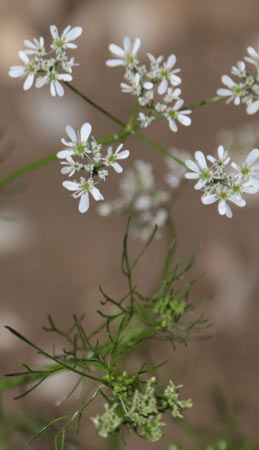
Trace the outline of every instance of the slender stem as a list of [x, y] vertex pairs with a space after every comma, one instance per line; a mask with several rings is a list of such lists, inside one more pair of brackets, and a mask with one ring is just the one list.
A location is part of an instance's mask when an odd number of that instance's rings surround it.
[[68, 82], [64, 82], [65, 85], [71, 90], [79, 96], [88, 103], [115, 122], [125, 129], [126, 125], [126, 124], [107, 111], [96, 103], [94, 102], [82, 93]]
[[134, 106], [131, 112], [127, 125], [128, 128], [131, 129], [134, 121], [134, 119], [136, 115], [136, 113], [138, 109], [139, 105], [138, 101], [137, 101]]
[[134, 132], [131, 134], [133, 134], [138, 138], [144, 142], [145, 142], [167, 156], [173, 159], [179, 164], [185, 167], [185, 163], [181, 160], [174, 156], [169, 152], [168, 151], [145, 136], [139, 133]]
[[223, 96], [216, 96], [202, 101], [198, 103], [193, 104], [182, 107], [181, 110], [191, 109], [192, 110], [202, 106], [204, 106], [218, 102], [225, 99], [227, 97]]
[[0, 181], [0, 188], [1, 188], [8, 184], [15, 179], [25, 175], [26, 174], [42, 167], [56, 160], [57, 159], [56, 154], [57, 153], [52, 153], [47, 156], [28, 165], [13, 172], [6, 177], [1, 180]]

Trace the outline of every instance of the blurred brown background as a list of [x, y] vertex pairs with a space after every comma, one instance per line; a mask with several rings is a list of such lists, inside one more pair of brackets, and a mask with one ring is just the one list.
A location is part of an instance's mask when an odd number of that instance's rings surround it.
[[[79, 126], [86, 121], [92, 122], [95, 138], [117, 130], [113, 123], [68, 91], [63, 98], [52, 99], [47, 88], [23, 92], [22, 81], [8, 78], [9, 65], [19, 64], [18, 51], [23, 48], [23, 40], [40, 36], [49, 37], [49, 24], [56, 24], [61, 32], [68, 24], [83, 26], [84, 32], [78, 43], [80, 47], [73, 54], [81, 65], [73, 70], [73, 84], [95, 101], [125, 121], [135, 99], [120, 93], [121, 69], [109, 69], [104, 63], [108, 56], [108, 43], [114, 42], [120, 45], [125, 35], [142, 38], [141, 56], [149, 51], [155, 55], [176, 53], [183, 81], [183, 97], [188, 104], [214, 96], [222, 74], [229, 73], [232, 65], [245, 54], [247, 45], [257, 46], [259, 35], [258, 22], [259, 0], [229, 0], [223, 1], [185, 0], [0, 0], [0, 71], [1, 93], [0, 122], [7, 130], [5, 141], [13, 141], [16, 149], [1, 167], [1, 177], [60, 148], [60, 141], [66, 125]], [[89, 212], [83, 216], [78, 213], [77, 204], [62, 187], [58, 163], [53, 163], [16, 182], [1, 195], [1, 215], [15, 220], [0, 220], [0, 281], [1, 285], [0, 332], [1, 373], [10, 372], [22, 363], [37, 360], [31, 351], [3, 328], [6, 323], [47, 348], [51, 347], [52, 337], [41, 330], [48, 312], [57, 319], [59, 326], [70, 326], [72, 314], [86, 312], [91, 328], [97, 320], [95, 312], [99, 304], [98, 284], [117, 298], [124, 292], [125, 285], [120, 273], [121, 246], [126, 220], [118, 217], [100, 218], [96, 211], [96, 203], [92, 200]], [[208, 391], [217, 382], [231, 401], [242, 396], [245, 404], [242, 425], [248, 436], [256, 438], [258, 430], [258, 379], [259, 375], [258, 330], [259, 309], [258, 300], [258, 198], [251, 200], [246, 208], [234, 211], [234, 220], [219, 217], [216, 207], [204, 207], [190, 185], [174, 210], [173, 217], [176, 226], [178, 242], [177, 260], [186, 260], [198, 242], [202, 247], [195, 271], [206, 271], [209, 275], [201, 282], [200, 292], [214, 298], [206, 308], [208, 316], [215, 322], [213, 340], [191, 344], [189, 348], [178, 347], [177, 352], [159, 347], [159, 357], [170, 358], [168, 370], [177, 383], [184, 383], [184, 395], [193, 397], [194, 407], [188, 414], [190, 421], [199, 424], [213, 423], [215, 416]], [[226, 106], [222, 103], [194, 111], [192, 127], [181, 127], [177, 135], [170, 132], [167, 123], [155, 125], [146, 131], [149, 136], [166, 148], [172, 146], [192, 152], [199, 148], [208, 153], [216, 152], [219, 131], [237, 129], [240, 125], [256, 119], [246, 115], [244, 107]], [[53, 416], [61, 412], [54, 403], [63, 396], [66, 386], [65, 382], [43, 386], [28, 398], [26, 406]], [[153, 245], [138, 271], [137, 280], [145, 293], [159, 268], [167, 242], [161, 240]], [[163, 177], [164, 164], [159, 153], [131, 137], [127, 145], [131, 150], [131, 158], [125, 163], [128, 168], [134, 159], [140, 158], [154, 163], [158, 179]], [[93, 427], [85, 418], [80, 449], [103, 448], [101, 438], [90, 445], [87, 436], [95, 436]], [[117, 175], [109, 178], [102, 190], [106, 199], [112, 199], [116, 193], [119, 179]], [[6, 395], [3, 404], [12, 412], [22, 404], [12, 400], [12, 395]], [[136, 448], [151, 448], [151, 444], [133, 439]], [[174, 435], [168, 426], [167, 437], [159, 448], [164, 448]], [[131, 242], [136, 251], [139, 247], [139, 242]]]

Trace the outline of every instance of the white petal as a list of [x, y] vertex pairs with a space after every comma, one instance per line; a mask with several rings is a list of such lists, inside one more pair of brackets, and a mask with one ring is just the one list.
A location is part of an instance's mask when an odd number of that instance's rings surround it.
[[114, 67], [122, 65], [124, 65], [124, 61], [120, 59], [111, 59], [106, 61], [106, 65], [110, 67]]
[[124, 49], [124, 55], [125, 53], [125, 52], [129, 54], [131, 50], [131, 39], [128, 37], [124, 37], [123, 41]]
[[181, 84], [182, 80], [180, 77], [175, 75], [176, 74], [171, 74], [170, 77], [171, 84], [174, 86], [179, 86], [177, 85]]
[[122, 151], [123, 152], [117, 154], [116, 159], [125, 159], [129, 157], [130, 153], [130, 151], [129, 150], [126, 150]]
[[208, 205], [214, 203], [217, 199], [215, 194], [206, 194], [201, 197], [201, 200], [204, 205]]
[[72, 81], [72, 76], [69, 74], [57, 74], [57, 79], [63, 81], [68, 81], [66, 82]]
[[198, 150], [198, 151], [195, 152], [195, 158], [199, 164], [202, 169], [206, 169], [207, 167], [207, 163], [204, 155], [203, 152]]
[[26, 72], [24, 68], [24, 66], [12, 66], [9, 71], [9, 76], [13, 77], [14, 78], [18, 78], [24, 76]]
[[225, 215], [226, 213], [226, 201], [222, 199], [219, 202], [218, 207], [218, 211], [220, 215]]
[[24, 44], [28, 47], [35, 50], [36, 46], [35, 44], [28, 40], [24, 40]]
[[225, 213], [228, 218], [232, 218], [233, 216], [232, 211], [230, 207], [226, 202], [225, 204]]
[[100, 191], [99, 190], [99, 189], [93, 186], [90, 191], [92, 195], [96, 201], [103, 200], [104, 200], [104, 198]]
[[60, 82], [57, 80], [55, 80], [55, 85], [56, 91], [58, 95], [58, 96], [62, 97], [64, 94], [64, 89]]
[[52, 96], [56, 96], [56, 87], [55, 82], [53, 79], [50, 83], [50, 91]]
[[200, 174], [196, 172], [188, 172], [185, 174], [185, 178], [190, 179], [196, 179], [200, 177]]
[[74, 144], [78, 143], [78, 139], [76, 131], [71, 127], [73, 126], [67, 125], [66, 128], [66, 132], [69, 137]]
[[134, 43], [132, 50], [132, 54], [134, 57], [137, 53], [139, 49], [141, 44], [141, 40], [138, 38], [137, 38]]
[[258, 186], [252, 185], [248, 183], [244, 184], [242, 188], [242, 192], [249, 194], [254, 194], [258, 193], [259, 187], [259, 179], [258, 181]]
[[259, 100], [256, 101], [251, 104], [247, 106], [246, 112], [251, 115], [256, 113], [259, 109]]
[[179, 101], [178, 99], [174, 107], [174, 110], [177, 111], [181, 108], [184, 103], [184, 100], [183, 99], [179, 99]]
[[244, 207], [246, 205], [246, 201], [239, 195], [233, 195], [229, 200], [235, 204], [236, 205], [240, 207]]
[[225, 97], [231, 96], [233, 93], [232, 91], [228, 89], [221, 88], [217, 90], [217, 94], [220, 96]]
[[223, 84], [225, 84], [227, 87], [232, 88], [237, 85], [236, 84], [228, 75], [223, 75], [221, 79]]
[[[124, 144], [122, 143], [120, 144], [119, 145], [116, 150], [115, 153], [115, 154], [119, 153], [119, 152], [122, 148]], [[108, 147], [111, 148], [112, 150], [112, 147]]]
[[171, 131], [176, 132], [178, 131], [178, 128], [176, 123], [175, 120], [174, 121], [171, 117], [169, 120], [169, 126], [171, 130]]
[[61, 37], [62, 41], [63, 40], [71, 28], [71, 25], [68, 25], [63, 31]]
[[74, 151], [72, 150], [62, 150], [57, 153], [57, 158], [61, 159], [65, 159], [74, 154]]
[[59, 37], [58, 30], [56, 26], [55, 25], [51, 25], [50, 28], [50, 32], [54, 40], [58, 39]]
[[177, 118], [182, 125], [186, 126], [190, 126], [191, 124], [191, 119], [190, 117], [185, 115], [186, 114], [180, 113], [182, 114], [179, 114]]
[[89, 208], [89, 195], [87, 191], [86, 193], [82, 194], [79, 203], [79, 210], [81, 213], [85, 213]]
[[246, 163], [249, 167], [250, 166], [256, 161], [259, 156], [259, 149], [256, 148], [252, 150], [249, 154], [246, 159]]
[[120, 164], [115, 161], [115, 163], [114, 161], [111, 165], [116, 172], [118, 173], [122, 173], [123, 171], [123, 169]]
[[75, 182], [69, 181], [64, 181], [62, 184], [65, 188], [71, 191], [75, 191], [79, 189], [79, 184]]
[[254, 48], [250, 46], [247, 48], [248, 55], [249, 54], [253, 59], [257, 59], [259, 55], [258, 54]]
[[92, 127], [90, 123], [84, 123], [81, 128], [80, 133], [81, 141], [85, 143], [87, 142], [92, 130]]
[[167, 61], [166, 66], [168, 69], [172, 69], [176, 62], [176, 56], [173, 54], [169, 56]]
[[221, 145], [219, 146], [218, 147], [218, 156], [221, 161], [224, 157], [225, 151], [225, 150], [223, 146]]
[[216, 160], [216, 158], [211, 155], [208, 155], [207, 158], [210, 162], [214, 163]]
[[195, 172], [200, 173], [200, 170], [196, 163], [192, 160], [187, 160], [186, 159], [185, 164], [190, 170]]
[[19, 56], [25, 64], [26, 65], [28, 65], [30, 61], [30, 60], [24, 51], [20, 51], [18, 52]]
[[67, 42], [64, 47], [65, 48], [76, 49], [78, 47], [75, 43]]
[[33, 84], [34, 80], [34, 75], [33, 73], [29, 73], [24, 83], [23, 88], [25, 90], [27, 90], [31, 88]]
[[143, 85], [144, 89], [149, 90], [153, 88], [153, 83], [151, 82], [147, 82], [149, 81], [145, 82], [144, 83]]
[[163, 78], [163, 79], [159, 85], [158, 88], [158, 94], [163, 95], [167, 91], [168, 85], [168, 80], [165, 78]]
[[199, 190], [203, 188], [205, 186], [206, 182], [206, 181], [201, 179], [194, 185], [194, 189], [197, 190]]
[[71, 31], [67, 32], [65, 37], [67, 42], [68, 41], [69, 41], [77, 39], [82, 33], [83, 31], [82, 27], [78, 26], [73, 28], [72, 27]]
[[110, 44], [109, 46], [109, 50], [115, 55], [121, 58], [124, 58], [125, 54], [125, 51], [118, 46], [119, 45], [114, 44]]

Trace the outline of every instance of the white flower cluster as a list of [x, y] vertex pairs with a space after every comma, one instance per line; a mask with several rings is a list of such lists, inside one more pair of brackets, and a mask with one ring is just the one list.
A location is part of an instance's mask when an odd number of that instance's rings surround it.
[[[102, 155], [102, 145], [97, 142], [92, 136], [89, 140], [92, 129], [91, 123], [84, 123], [81, 127], [80, 132], [74, 129], [69, 125], [65, 128], [70, 141], [64, 139], [60, 139], [65, 148], [57, 153], [57, 158], [64, 160], [60, 163], [64, 166], [60, 169], [62, 174], [72, 177], [75, 173], [82, 172], [86, 176], [81, 176], [79, 181], [64, 181], [63, 186], [70, 191], [75, 191], [72, 195], [75, 198], [80, 198], [79, 205], [79, 211], [84, 214], [89, 208], [89, 192], [93, 196], [96, 201], [103, 200], [103, 196], [100, 191], [96, 186], [101, 181], [105, 181], [109, 171], [105, 168], [112, 167], [117, 173], [121, 173], [123, 169], [117, 161], [128, 157], [130, 153], [128, 149], [121, 151], [123, 144], [119, 145], [114, 153], [110, 145], [105, 156]], [[72, 159], [76, 156], [77, 160]]]
[[[249, 56], [244, 57], [245, 61], [244, 61], [238, 61], [236, 66], [232, 67], [231, 73], [239, 79], [239, 82], [233, 81], [231, 77], [227, 75], [222, 75], [222, 82], [227, 88], [221, 88], [216, 91], [219, 96], [227, 97], [227, 103], [233, 101], [235, 105], [239, 105], [241, 102], [247, 104], [246, 112], [251, 115], [259, 111], [259, 48], [257, 52], [253, 47], [249, 46], [247, 50]], [[252, 74], [247, 70], [245, 60], [247, 62], [253, 65], [256, 73]]]
[[[207, 159], [212, 165], [208, 167], [205, 155], [200, 151], [195, 151], [195, 162], [190, 159], [186, 160], [185, 164], [190, 171], [185, 174], [186, 179], [193, 179], [197, 180], [194, 188], [198, 190], [202, 190], [203, 194], [201, 200], [203, 204], [208, 205], [218, 201], [218, 211], [220, 215], [225, 215], [230, 219], [232, 216], [232, 212], [228, 202], [229, 201], [240, 207], [244, 207], [246, 203], [242, 196], [244, 194], [256, 194], [259, 190], [259, 164], [254, 164], [259, 156], [259, 149], [255, 148], [249, 154], [241, 166], [232, 161], [228, 153], [221, 144], [218, 148], [218, 159], [208, 154]], [[234, 171], [226, 170], [230, 163]]]
[[[156, 224], [160, 228], [164, 225], [168, 217], [167, 209], [162, 206], [168, 201], [170, 197], [168, 192], [158, 189], [155, 184], [152, 169], [152, 165], [141, 160], [137, 160], [134, 165], [134, 169], [128, 169], [121, 180], [120, 185], [121, 197], [109, 203], [103, 203], [98, 209], [100, 215], [106, 216], [112, 214], [123, 214], [132, 215], [134, 220], [131, 229], [132, 236], [145, 240], [150, 236]], [[157, 233], [156, 237], [159, 237], [159, 233]]]
[[[138, 117], [141, 127], [147, 127], [157, 118], [165, 117], [168, 120], [170, 129], [174, 132], [178, 131], [177, 121], [186, 126], [191, 125], [191, 118], [189, 117], [191, 110], [182, 108], [184, 103], [183, 99], [181, 99], [181, 90], [179, 87], [182, 81], [178, 74], [180, 69], [175, 68], [176, 60], [176, 56], [172, 53], [165, 62], [163, 55], [156, 58], [151, 54], [147, 53], [149, 61], [149, 68], [145, 65], [140, 65], [137, 56], [141, 43], [139, 38], [132, 42], [129, 37], [125, 37], [123, 43], [123, 49], [115, 44], [110, 44], [109, 49], [114, 58], [106, 61], [106, 64], [111, 67], [120, 66], [125, 66], [125, 78], [128, 83], [121, 83], [122, 92], [129, 93], [138, 97], [139, 106], [146, 110], [144, 112], [140, 112]], [[156, 94], [160, 96], [157, 101]]]
[[[26, 90], [30, 89], [33, 85], [36, 75], [38, 75], [36, 82], [36, 88], [40, 88], [46, 85], [50, 85], [50, 91], [52, 96], [64, 96], [64, 88], [60, 82], [68, 82], [72, 80], [72, 69], [76, 64], [73, 57], [69, 59], [66, 52], [67, 49], [73, 49], [78, 48], [76, 44], [72, 42], [78, 38], [82, 33], [82, 28], [78, 26], [73, 28], [70, 25], [65, 28], [60, 36], [56, 25], [50, 25], [50, 32], [53, 40], [50, 46], [50, 52], [46, 51], [43, 37], [38, 38], [33, 38], [33, 41], [25, 40], [24, 43], [27, 49], [19, 51], [19, 57], [25, 65], [10, 66], [9, 75], [13, 78], [25, 78], [23, 89]], [[61, 74], [61, 71], [66, 72]]]

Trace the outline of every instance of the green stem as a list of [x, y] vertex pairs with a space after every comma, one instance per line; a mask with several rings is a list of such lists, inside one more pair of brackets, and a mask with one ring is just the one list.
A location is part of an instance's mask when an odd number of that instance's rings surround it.
[[210, 98], [206, 100], [201, 101], [201, 102], [185, 106], [182, 107], [181, 110], [191, 109], [192, 110], [202, 106], [204, 106], [218, 102], [225, 99], [227, 97], [223, 96], [217, 96]]
[[124, 128], [126, 127], [126, 124], [107, 111], [96, 103], [94, 102], [82, 93], [68, 82], [64, 82], [65, 85], [71, 90], [96, 109], [100, 111], [100, 112], [108, 117], [119, 125]]
[[174, 156], [169, 152], [168, 151], [145, 136], [139, 133], [133, 132], [132, 134], [136, 136], [139, 139], [146, 143], [155, 148], [162, 153], [167, 156], [173, 159], [179, 164], [185, 167], [185, 163], [181, 160]]
[[136, 113], [138, 109], [139, 105], [138, 101], [137, 101], [134, 106], [132, 110], [128, 121], [127, 126], [130, 129], [132, 129], [133, 124], [135, 116], [136, 116]]
[[56, 160], [57, 159], [56, 154], [57, 153], [52, 153], [47, 156], [28, 165], [13, 172], [6, 177], [1, 180], [0, 181], [0, 188], [1, 188], [8, 184], [15, 179], [23, 176], [28, 173], [33, 171], [46, 165]]

